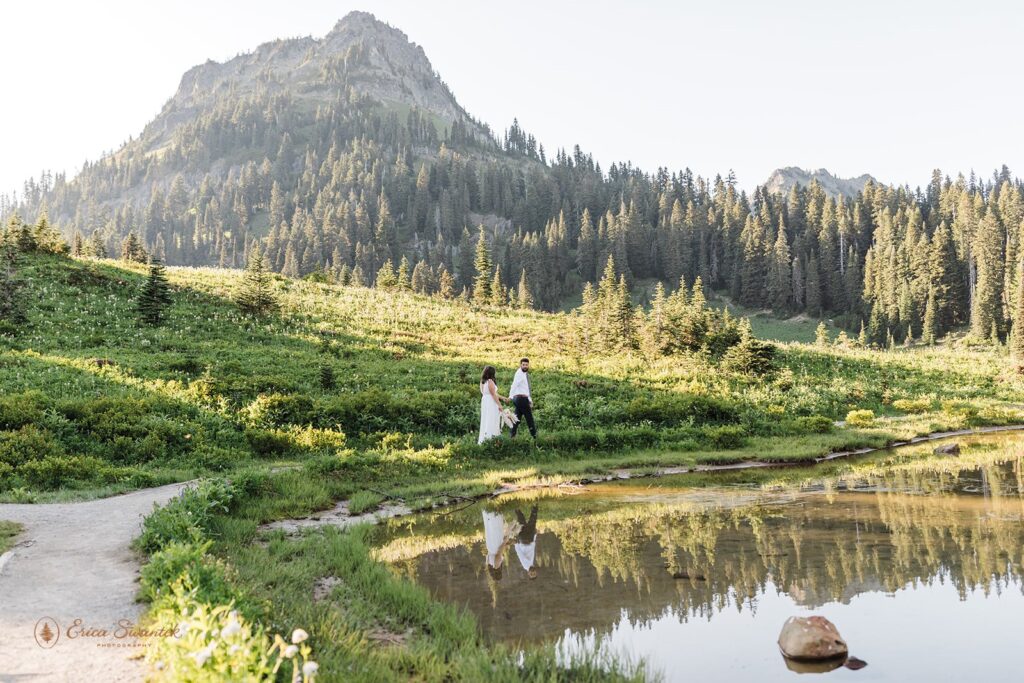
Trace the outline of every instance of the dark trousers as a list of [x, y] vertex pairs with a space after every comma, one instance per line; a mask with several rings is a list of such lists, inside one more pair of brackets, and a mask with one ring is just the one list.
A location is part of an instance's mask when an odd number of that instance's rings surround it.
[[514, 396], [512, 400], [515, 410], [516, 417], [520, 420], [511, 429], [511, 437], [515, 437], [521, 423], [525, 419], [526, 423], [533, 438], [537, 437], [537, 431], [532, 413], [532, 408], [529, 399], [524, 396]]

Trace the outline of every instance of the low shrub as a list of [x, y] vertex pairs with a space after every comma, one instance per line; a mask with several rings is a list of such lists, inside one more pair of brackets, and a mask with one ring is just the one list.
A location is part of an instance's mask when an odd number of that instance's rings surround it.
[[829, 433], [834, 431], [835, 426], [833, 422], [830, 418], [820, 415], [798, 416], [794, 422], [799, 433]]
[[25, 426], [38, 422], [42, 420], [46, 404], [42, 393], [37, 391], [28, 391], [19, 393], [14, 393], [4, 396], [0, 396], [0, 430], [17, 430]]
[[732, 425], [712, 427], [702, 429], [702, 435], [708, 444], [715, 449], [729, 450], [739, 448], [744, 445], [746, 435], [743, 427]]
[[57, 489], [77, 481], [93, 481], [105, 479], [104, 474], [116, 475], [118, 468], [112, 468], [101, 459], [85, 456], [49, 456], [38, 460], [29, 460], [16, 469], [18, 474], [29, 485], [36, 488], [47, 490]]
[[875, 420], [875, 415], [873, 411], [864, 409], [866, 410], [853, 410], [849, 411], [846, 417], [846, 423], [848, 426], [859, 427], [869, 427], [873, 425]]
[[146, 553], [155, 553], [173, 541], [200, 542], [204, 540], [209, 530], [213, 516], [217, 512], [227, 512], [234, 496], [234, 492], [230, 484], [222, 480], [204, 480], [195, 486], [184, 489], [180, 495], [162, 507], [158, 507], [143, 521], [143, 531], [137, 542], [138, 547]]
[[295, 394], [269, 393], [271, 394], [261, 394], [240, 411], [240, 417], [247, 426], [261, 428], [271, 428], [289, 425], [306, 425], [317, 424], [320, 419], [320, 414], [312, 400], [307, 395]]
[[925, 398], [919, 398], [917, 399], [898, 399], [892, 402], [893, 408], [904, 413], [925, 413], [932, 409], [932, 400]]
[[62, 456], [64, 451], [49, 432], [34, 425], [28, 424], [15, 431], [0, 432], [0, 461], [12, 466], [17, 467], [27, 462]]
[[734, 406], [722, 399], [696, 394], [673, 394], [666, 393], [653, 396], [636, 398], [628, 406], [626, 412], [627, 420], [634, 423], [647, 422], [654, 425], [673, 426], [685, 423], [695, 424], [728, 422], [736, 420], [737, 414]]
[[152, 602], [167, 592], [175, 581], [186, 575], [194, 589], [194, 597], [203, 603], [224, 604], [236, 600], [236, 592], [229, 579], [229, 567], [222, 561], [207, 554], [212, 542], [186, 542], [172, 541], [151, 556], [148, 563], [141, 569], [140, 596], [144, 601]]

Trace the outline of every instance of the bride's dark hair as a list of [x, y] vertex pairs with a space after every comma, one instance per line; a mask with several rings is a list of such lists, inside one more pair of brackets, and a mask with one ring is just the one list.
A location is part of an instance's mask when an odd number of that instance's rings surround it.
[[489, 380], [496, 380], [496, 369], [492, 366], [489, 365], [484, 368], [480, 383], [482, 384]]

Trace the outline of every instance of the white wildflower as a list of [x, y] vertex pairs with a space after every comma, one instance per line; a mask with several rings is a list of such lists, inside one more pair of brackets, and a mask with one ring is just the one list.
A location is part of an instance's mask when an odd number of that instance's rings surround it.
[[296, 628], [292, 633], [291, 640], [293, 644], [299, 644], [303, 642], [308, 639], [308, 633], [304, 630], [300, 628]]
[[303, 675], [308, 677], [314, 675], [318, 670], [319, 666], [317, 662], [313, 661], [308, 661], [302, 666], [302, 671]]
[[213, 643], [211, 645], [193, 654], [192, 656], [198, 666], [202, 668], [212, 655], [213, 647]]
[[242, 629], [241, 624], [236, 620], [232, 619], [224, 628], [221, 635], [226, 638], [238, 634]]
[[291, 658], [295, 656], [298, 652], [298, 647], [295, 645], [288, 645], [284, 650], [282, 654], [286, 658]]

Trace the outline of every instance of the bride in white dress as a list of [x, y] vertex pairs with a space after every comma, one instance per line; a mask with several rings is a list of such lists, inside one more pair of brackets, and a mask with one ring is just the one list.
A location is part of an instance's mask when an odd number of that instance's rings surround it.
[[480, 384], [481, 398], [481, 418], [478, 445], [501, 434], [501, 401], [505, 399], [498, 394], [495, 380], [496, 372], [494, 366], [488, 366], [484, 368]]

